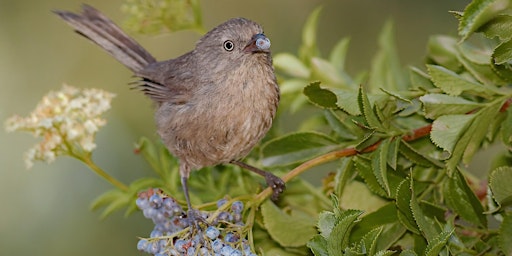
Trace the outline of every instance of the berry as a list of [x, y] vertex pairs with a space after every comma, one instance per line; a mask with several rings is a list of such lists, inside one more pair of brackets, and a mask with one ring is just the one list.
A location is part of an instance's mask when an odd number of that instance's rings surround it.
[[174, 244], [175, 247], [178, 252], [182, 252], [183, 253], [187, 251], [185, 247], [185, 246], [187, 243], [188, 242], [182, 239], [178, 239]]
[[163, 203], [163, 199], [157, 194], [153, 194], [149, 199], [149, 205], [154, 208], [159, 208], [161, 207]]
[[226, 204], [228, 200], [226, 199], [221, 199], [217, 201], [217, 208], [219, 208], [225, 204]]
[[206, 236], [212, 240], [216, 238], [220, 235], [220, 231], [215, 227], [213, 226], [209, 226], [206, 230], [205, 232]]
[[221, 248], [220, 253], [220, 254], [224, 256], [228, 256], [235, 250], [229, 245], [225, 245]]
[[224, 244], [222, 240], [220, 239], [215, 239], [211, 245], [213, 250], [215, 251], [213, 252], [221, 252], [219, 251], [223, 248]]
[[231, 206], [231, 210], [235, 213], [241, 213], [243, 210], [244, 206], [243, 202], [239, 201], [235, 201]]
[[224, 238], [226, 242], [231, 243], [235, 243], [239, 241], [239, 235], [231, 232], [230, 232], [226, 234]]
[[137, 244], [137, 249], [140, 251], [146, 251], [147, 247], [147, 240], [141, 239]]
[[152, 238], [159, 237], [163, 236], [163, 235], [162, 231], [158, 230], [154, 229], [156, 230], [154, 230], [150, 233], [150, 237]]

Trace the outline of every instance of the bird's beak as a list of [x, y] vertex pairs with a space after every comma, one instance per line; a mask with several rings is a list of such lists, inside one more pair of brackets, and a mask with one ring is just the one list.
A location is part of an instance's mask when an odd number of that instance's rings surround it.
[[250, 53], [263, 52], [270, 52], [270, 45], [271, 45], [270, 41], [264, 34], [260, 33], [261, 34], [255, 34], [244, 48], [244, 52]]

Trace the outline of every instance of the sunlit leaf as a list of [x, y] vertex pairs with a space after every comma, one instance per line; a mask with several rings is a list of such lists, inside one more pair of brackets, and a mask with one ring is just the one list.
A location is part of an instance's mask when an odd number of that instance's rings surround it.
[[495, 92], [488, 87], [466, 79], [452, 71], [445, 68], [441, 66], [431, 65], [427, 65], [429, 73], [436, 87], [440, 88], [445, 92], [451, 95], [457, 96], [464, 92], [470, 92], [474, 94], [482, 96], [486, 96], [493, 95]]
[[433, 94], [426, 94], [420, 97], [420, 100], [423, 104], [424, 109], [425, 113], [425, 117], [432, 119], [438, 118], [443, 115], [465, 114], [476, 109], [482, 105], [479, 103], [467, 100], [461, 97], [452, 96], [444, 94], [431, 93]]
[[475, 117], [475, 115], [445, 115], [441, 116], [434, 121], [432, 126], [432, 130], [430, 134], [430, 138], [435, 145], [452, 154], [454, 149], [460, 138], [471, 124]]
[[[311, 240], [307, 242], [307, 245], [311, 250], [315, 256], [332, 256], [328, 254], [327, 244], [327, 240], [321, 236], [319, 235], [315, 235]], [[335, 256], [342, 256], [341, 252], [337, 253], [339, 254], [335, 254]]]
[[506, 41], [512, 39], [512, 32], [509, 27], [512, 27], [512, 15], [499, 15], [495, 17], [486, 23], [477, 30], [477, 32], [484, 32], [485, 36], [492, 39], [496, 37], [502, 41]]
[[273, 58], [273, 63], [277, 71], [279, 71], [296, 78], [301, 78], [308, 79], [310, 76], [310, 71], [306, 65], [303, 62], [293, 55], [288, 53], [278, 53]]
[[462, 16], [459, 21], [459, 34], [462, 38], [462, 40], [466, 40], [471, 34], [477, 30], [483, 25], [494, 17], [498, 12], [507, 8], [508, 6], [508, 0], [473, 0], [470, 4], [466, 6]]
[[293, 246], [291, 247], [303, 246], [316, 234], [315, 223], [314, 219], [292, 212], [291, 214], [286, 213], [279, 208], [268, 199], [261, 207], [261, 211], [265, 227], [273, 239], [281, 245], [284, 246]]

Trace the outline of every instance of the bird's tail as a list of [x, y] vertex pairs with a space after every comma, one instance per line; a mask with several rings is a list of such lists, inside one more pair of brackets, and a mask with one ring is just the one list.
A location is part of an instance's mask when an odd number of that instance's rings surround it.
[[77, 14], [65, 11], [53, 11], [64, 20], [80, 34], [97, 44], [111, 54], [117, 60], [123, 64], [135, 73], [142, 70], [146, 66], [151, 63], [156, 62], [155, 58], [133, 39], [130, 37], [108, 18], [96, 9], [88, 5], [83, 5], [81, 14]]

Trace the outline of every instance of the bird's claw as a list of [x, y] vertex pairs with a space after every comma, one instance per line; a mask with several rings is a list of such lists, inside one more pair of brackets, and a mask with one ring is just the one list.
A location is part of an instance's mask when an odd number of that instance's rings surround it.
[[273, 191], [271, 198], [272, 201], [276, 201], [280, 198], [279, 197], [283, 192], [286, 187], [285, 182], [280, 178], [276, 176], [271, 173], [267, 172], [265, 176], [265, 179], [267, 184]]

